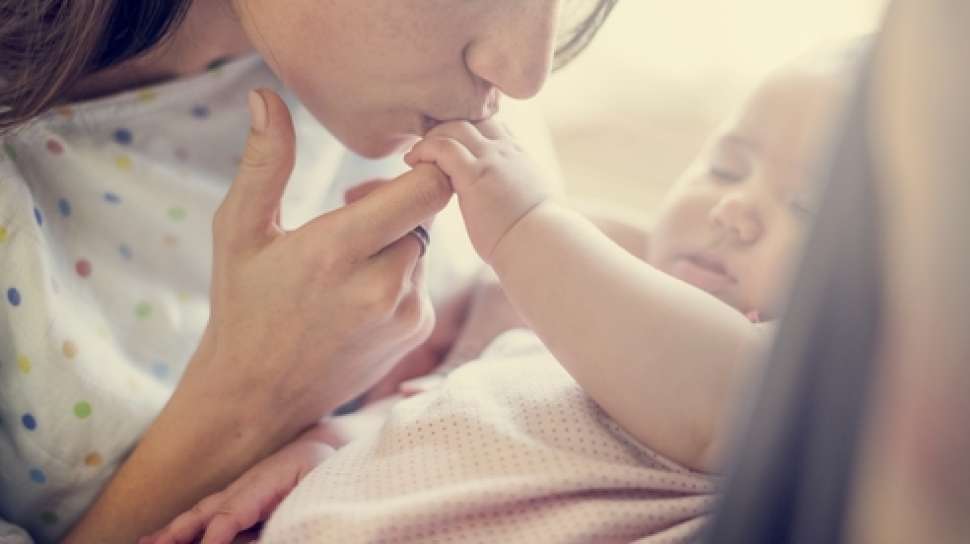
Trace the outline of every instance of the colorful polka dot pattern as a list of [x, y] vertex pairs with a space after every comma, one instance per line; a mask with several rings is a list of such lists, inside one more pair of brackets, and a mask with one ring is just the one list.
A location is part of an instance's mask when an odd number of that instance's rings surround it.
[[[0, 139], [0, 202], [0, 260], [12, 256], [18, 267], [0, 267], [0, 310], [13, 326], [0, 329], [0, 369], [18, 394], [0, 390], [0, 406], [6, 415], [0, 440], [28, 440], [37, 446], [20, 458], [0, 453], [6, 479], [19, 487], [16, 524], [28, 528], [38, 541], [59, 541], [99, 486], [164, 402], [165, 394], [175, 386], [206, 322], [205, 283], [209, 278], [211, 216], [235, 172], [234, 164], [248, 130], [245, 88], [275, 85], [271, 72], [257, 61], [245, 80], [228, 75], [245, 73], [228, 67], [209, 79], [215, 92], [195, 81], [185, 92], [171, 92], [179, 83], [119, 95], [80, 106], [58, 106], [26, 129]], [[316, 179], [318, 202], [331, 204], [328, 185]], [[121, 410], [114, 399], [127, 394], [139, 400]], [[10, 511], [9, 494], [0, 497], [0, 510]], [[328, 146], [334, 141], [327, 135], [319, 140]], [[342, 160], [342, 152], [333, 154], [334, 162]], [[21, 505], [36, 505], [26, 513]], [[222, 114], [230, 108], [239, 115]]]
[[[61, 221], [68, 225], [73, 221], [83, 203], [70, 194], [56, 196], [48, 213], [40, 204], [29, 210], [38, 229], [47, 229], [49, 221]], [[135, 156], [129, 152], [138, 141], [138, 133], [127, 127], [116, 127], [108, 137], [117, 147], [118, 153], [111, 158], [114, 168], [129, 175], [137, 169]], [[78, 399], [71, 402], [64, 411], [78, 424], [95, 422], [98, 418], [96, 399]], [[6, 285], [0, 291], [7, 309], [15, 311], [29, 304], [22, 285]], [[86, 254], [74, 257], [73, 270], [75, 278], [80, 281], [90, 281], [96, 277], [97, 262]], [[190, 211], [184, 206], [174, 202], [160, 209], [167, 224], [174, 226], [187, 223]], [[77, 364], [81, 360], [83, 347], [77, 339], [63, 339], [60, 347], [63, 358], [59, 364]], [[36, 411], [25, 411], [19, 415], [19, 427], [22, 433], [44, 433], [44, 423]], [[64, 160], [69, 153], [68, 143], [52, 136], [42, 142], [42, 148], [52, 160]], [[104, 187], [101, 193], [101, 206], [112, 207], [125, 206], [124, 186]], [[172, 368], [168, 361], [156, 360], [146, 365], [145, 370], [156, 379], [165, 382], [174, 379]], [[133, 319], [138, 322], [150, 321], [155, 313], [155, 306], [148, 299], [132, 301]], [[49, 475], [44, 466], [24, 467], [24, 477], [34, 486], [43, 487], [49, 485]], [[27, 354], [18, 354], [14, 365], [22, 379], [31, 379], [35, 374], [34, 363]], [[100, 451], [90, 451], [78, 460], [78, 465], [90, 470], [102, 467], [106, 462]], [[61, 517], [55, 509], [46, 509], [33, 514], [42, 524], [52, 526], [61, 522]], [[118, 241], [116, 246], [121, 262], [134, 260], [134, 247], [126, 241]], [[197, 104], [188, 111], [189, 116], [199, 121], [206, 121], [212, 113], [206, 104]], [[174, 249], [178, 247], [179, 237], [174, 231], [162, 235], [159, 247]], [[18, 154], [13, 145], [5, 142], [0, 152], [0, 160], [17, 160]], [[183, 163], [191, 158], [189, 151], [181, 146], [172, 150], [173, 159]], [[151, 102], [158, 97], [153, 90], [138, 92], [137, 99], [142, 102]], [[55, 114], [65, 119], [73, 118], [74, 112], [68, 107], [55, 109]], [[0, 243], [7, 243], [11, 235], [8, 225], [0, 225]], [[52, 277], [49, 282], [56, 295], [61, 293], [57, 280]]]
[[72, 359], [76, 357], [78, 353], [78, 348], [76, 342], [69, 340], [63, 341], [62, 350], [64, 356], [68, 359]]
[[17, 365], [21, 373], [26, 375], [30, 373], [32, 367], [30, 359], [24, 355], [19, 355], [17, 358]]
[[35, 467], [30, 469], [29, 473], [30, 479], [34, 482], [38, 484], [45, 484], [47, 480], [46, 475], [42, 469]]
[[19, 306], [21, 302], [21, 296], [19, 291], [16, 287], [12, 287], [7, 290], [7, 299], [10, 305], [15, 306]]
[[25, 428], [30, 431], [34, 431], [37, 427], [37, 423], [35, 419], [32, 414], [27, 413], [22, 416], [21, 421], [24, 427]]
[[80, 401], [74, 405], [74, 413], [78, 418], [82, 419], [86, 419], [91, 415], [92, 411], [91, 405], [86, 401]]

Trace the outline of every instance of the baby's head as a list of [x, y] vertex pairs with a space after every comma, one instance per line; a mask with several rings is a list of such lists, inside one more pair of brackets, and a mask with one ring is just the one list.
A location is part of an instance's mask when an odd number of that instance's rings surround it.
[[811, 182], [820, 153], [851, 87], [858, 47], [801, 58], [771, 74], [753, 93], [736, 114], [717, 130], [703, 152], [698, 156], [668, 194], [658, 214], [647, 252], [647, 261], [663, 271], [703, 289], [746, 314], [754, 312], [763, 319], [777, 318], [780, 296], [787, 281], [796, 252], [815, 215], [815, 197]]

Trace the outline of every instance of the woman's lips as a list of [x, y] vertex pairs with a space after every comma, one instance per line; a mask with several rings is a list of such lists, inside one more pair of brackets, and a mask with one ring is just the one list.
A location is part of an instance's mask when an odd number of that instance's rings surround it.
[[422, 119], [421, 134], [422, 137], [435, 127], [443, 122], [433, 117], [426, 115], [422, 115]]
[[731, 275], [720, 261], [709, 257], [698, 255], [690, 255], [677, 260], [672, 267], [671, 274], [709, 293], [715, 294], [736, 283], [738, 279]]

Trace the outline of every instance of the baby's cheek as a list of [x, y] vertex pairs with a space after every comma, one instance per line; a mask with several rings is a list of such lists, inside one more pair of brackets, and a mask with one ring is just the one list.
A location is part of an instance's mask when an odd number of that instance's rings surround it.
[[771, 251], [765, 253], [759, 261], [758, 268], [753, 286], [756, 291], [753, 295], [759, 310], [777, 318], [777, 311], [786, 298], [794, 270], [795, 257], [793, 249], [789, 244], [780, 244]]

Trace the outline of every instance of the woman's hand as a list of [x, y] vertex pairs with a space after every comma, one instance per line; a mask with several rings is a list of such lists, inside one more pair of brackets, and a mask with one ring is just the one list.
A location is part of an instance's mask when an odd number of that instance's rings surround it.
[[[279, 226], [280, 200], [293, 165], [295, 137], [285, 104], [273, 92], [261, 91], [267, 122], [262, 129], [258, 120], [248, 143], [241, 171], [214, 219], [214, 262], [210, 322], [206, 332], [206, 355], [192, 362], [182, 384], [196, 383], [210, 395], [217, 391], [223, 401], [240, 400], [264, 413], [269, 408], [274, 419], [288, 419], [291, 434], [369, 387], [388, 370], [389, 353], [408, 351], [423, 341], [433, 328], [433, 313], [425, 290], [417, 282], [421, 245], [409, 231], [441, 209], [451, 197], [448, 182], [434, 167], [417, 169], [375, 189], [345, 207], [319, 217], [297, 229], [286, 233]], [[258, 103], [253, 117], [260, 119]]]
[[214, 250], [210, 319], [201, 343], [170, 400], [89, 511], [67, 537], [66, 542], [129, 542], [154, 530], [207, 495], [220, 489], [338, 406], [372, 386], [395, 361], [391, 354], [410, 350], [426, 338], [435, 324], [430, 302], [420, 280], [421, 243], [408, 232], [443, 208], [452, 196], [446, 177], [435, 167], [422, 166], [374, 190], [361, 199], [288, 232], [279, 227], [280, 201], [293, 166], [295, 139], [292, 122], [285, 104], [274, 93], [264, 90], [252, 96], [253, 124], [238, 175], [213, 222]]
[[464, 121], [443, 123], [430, 131], [404, 158], [409, 165], [415, 166], [423, 162], [436, 164], [450, 179], [459, 199], [460, 206], [472, 244], [483, 259], [489, 263], [496, 247], [508, 231], [531, 210], [551, 197], [554, 191], [550, 181], [539, 173], [534, 163], [505, 127], [495, 120], [487, 120], [474, 124]]
[[327, 423], [321, 422], [303, 434], [296, 440], [255, 465], [225, 489], [210, 495], [196, 504], [192, 509], [181, 514], [159, 531], [138, 540], [139, 544], [175, 544], [193, 542], [201, 536], [204, 544], [228, 544], [240, 533], [267, 519], [286, 495], [316, 466], [334, 452], [334, 448], [340, 446], [330, 431]]

